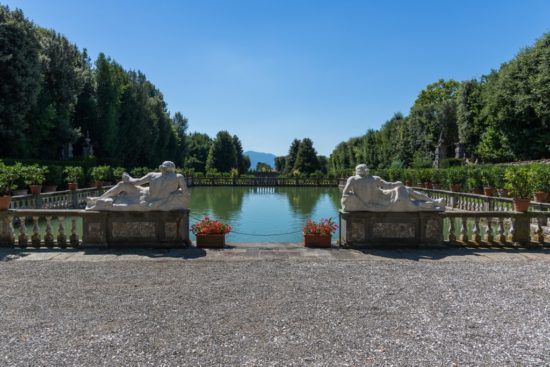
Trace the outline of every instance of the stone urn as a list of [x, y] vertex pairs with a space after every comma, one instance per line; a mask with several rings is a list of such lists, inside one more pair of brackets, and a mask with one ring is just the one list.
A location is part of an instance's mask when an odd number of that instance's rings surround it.
[[225, 234], [196, 234], [196, 243], [198, 248], [225, 248]]
[[330, 234], [326, 235], [320, 234], [305, 234], [304, 237], [304, 243], [305, 247], [314, 248], [330, 248], [331, 246], [331, 236]]

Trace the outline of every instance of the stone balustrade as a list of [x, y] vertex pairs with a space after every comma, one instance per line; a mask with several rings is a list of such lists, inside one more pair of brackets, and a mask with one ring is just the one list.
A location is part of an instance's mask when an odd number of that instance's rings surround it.
[[31, 194], [26, 195], [14, 196], [12, 198], [10, 209], [76, 209], [85, 207], [87, 197], [99, 196], [112, 186], [106, 186], [108, 187], [96, 188], [87, 188], [72, 190], [57, 191], [48, 193], [43, 193], [35, 195]]
[[188, 187], [197, 186], [260, 186], [284, 186], [282, 187], [291, 186], [334, 187], [338, 185], [338, 179], [324, 178], [290, 178], [268, 177], [186, 177], [186, 182]]
[[189, 210], [130, 212], [121, 212], [45, 209], [12, 209], [5, 211], [0, 211], [0, 247], [57, 247], [61, 248], [72, 247], [143, 247], [166, 248], [183, 247], [189, 245]]

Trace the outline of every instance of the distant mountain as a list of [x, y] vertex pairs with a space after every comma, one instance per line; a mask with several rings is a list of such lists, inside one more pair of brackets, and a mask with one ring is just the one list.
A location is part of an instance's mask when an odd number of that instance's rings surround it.
[[261, 162], [269, 165], [273, 168], [275, 168], [275, 155], [270, 153], [266, 153], [251, 151], [247, 151], [243, 153], [246, 155], [250, 158], [251, 164], [250, 169], [253, 170], [256, 168], [257, 163]]

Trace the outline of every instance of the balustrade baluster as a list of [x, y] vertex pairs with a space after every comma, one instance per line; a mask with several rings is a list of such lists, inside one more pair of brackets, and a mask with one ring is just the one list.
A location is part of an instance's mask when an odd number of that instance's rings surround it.
[[505, 231], [504, 226], [504, 219], [501, 217], [498, 218], [498, 223], [497, 236], [496, 241], [500, 242], [501, 243], [505, 243], [506, 241]]
[[460, 234], [461, 232], [460, 239], [461, 241], [467, 243], [469, 239], [468, 240], [467, 225], [467, 217], [463, 216], [462, 218], [461, 216], [461, 225]]
[[64, 217], [59, 215], [58, 220], [58, 230], [57, 243], [59, 247], [64, 248], [66, 247], [67, 241], [66, 243], [66, 238], [64, 226]]
[[44, 243], [46, 247], [53, 247], [54, 245], [54, 238], [52, 232], [52, 227], [51, 222], [52, 216], [46, 216], [46, 233], [44, 239]]
[[508, 236], [511, 242], [514, 244], [514, 234], [516, 233], [515, 222], [515, 218], [511, 218], [511, 223], [509, 231], [509, 236]]
[[71, 230], [70, 243], [72, 247], [78, 247], [79, 243], [79, 239], [77, 233], [76, 217], [72, 217], [71, 220]]
[[544, 222], [544, 217], [538, 217], [537, 219], [536, 217], [537, 224], [537, 228], [535, 232], [535, 241], [540, 244], [543, 245], [544, 243], [544, 232], [542, 226], [543, 228]]
[[491, 217], [487, 217], [486, 220], [487, 220], [486, 229], [485, 239], [488, 243], [492, 243], [494, 242], [494, 238], [492, 226], [492, 219]]
[[39, 232], [39, 226], [38, 221], [39, 223], [39, 217], [37, 216], [33, 216], [33, 233], [31, 237], [31, 242], [33, 247], [39, 248], [41, 245], [41, 240]]
[[449, 242], [454, 242], [456, 241], [455, 228], [455, 218], [452, 217], [448, 219], [450, 224], [449, 227]]
[[473, 236], [472, 238], [473, 242], [478, 243], [478, 245], [481, 241], [480, 228], [480, 224], [479, 226], [480, 219], [479, 217], [475, 217], [474, 220], [474, 226], [472, 232]]
[[19, 246], [22, 248], [26, 248], [28, 244], [28, 239], [26, 234], [25, 217], [18, 217], [20, 221], [19, 236], [18, 241], [19, 239]]
[[13, 225], [14, 217], [13, 215], [8, 215], [7, 218], [8, 222], [7, 225], [8, 237], [8, 241], [10, 245], [14, 245], [15, 241], [15, 233]]

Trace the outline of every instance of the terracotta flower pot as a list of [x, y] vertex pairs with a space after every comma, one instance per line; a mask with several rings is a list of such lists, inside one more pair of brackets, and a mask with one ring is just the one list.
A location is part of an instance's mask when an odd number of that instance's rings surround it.
[[42, 185], [29, 185], [31, 193], [31, 194], [36, 195], [40, 194], [42, 190]]
[[534, 201], [541, 203], [546, 202], [547, 198], [547, 193], [545, 192], [535, 192], [534, 195]]
[[95, 187], [99, 189], [102, 188], [103, 184], [103, 181], [97, 180], [95, 182]]
[[78, 183], [68, 183], [68, 189], [73, 191], [78, 189]]
[[197, 234], [196, 238], [197, 248], [223, 248], [225, 245], [225, 234]]
[[546, 192], [546, 196], [545, 201], [546, 203], [550, 203], [550, 192]]
[[459, 184], [450, 184], [450, 190], [453, 192], [460, 192], [461, 189], [461, 185]]
[[432, 182], [428, 181], [429, 182], [424, 182], [424, 188], [429, 189], [433, 189], [433, 185]]
[[316, 248], [330, 248], [331, 246], [331, 235], [330, 235], [305, 234], [307, 235], [304, 235], [304, 241], [305, 247]]
[[408, 187], [412, 186], [412, 181], [409, 180], [405, 180], [405, 186], [409, 186]]
[[0, 210], [5, 210], [9, 209], [11, 202], [11, 196], [0, 196]]
[[517, 212], [527, 212], [529, 207], [530, 201], [530, 199], [528, 198], [513, 198], [513, 200], [514, 210]]
[[484, 187], [483, 192], [484, 190], [484, 195], [487, 196], [493, 196], [495, 192], [495, 189], [492, 187]]

